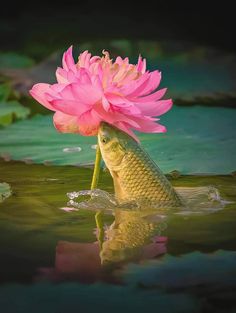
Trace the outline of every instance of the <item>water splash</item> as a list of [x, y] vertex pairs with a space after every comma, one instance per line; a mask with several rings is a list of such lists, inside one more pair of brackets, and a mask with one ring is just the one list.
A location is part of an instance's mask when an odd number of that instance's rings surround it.
[[110, 212], [116, 209], [139, 211], [148, 211], [153, 212], [153, 210], [160, 215], [166, 216], [167, 213], [171, 213], [184, 215], [201, 214], [209, 214], [223, 209], [228, 204], [233, 202], [224, 200], [221, 196], [218, 189], [213, 186], [205, 186], [201, 187], [179, 187], [175, 188], [177, 192], [183, 200], [183, 206], [176, 208], [171, 207], [166, 203], [154, 203], [146, 201], [131, 201], [120, 204], [116, 201], [115, 196], [106, 191], [98, 189], [75, 191], [67, 193], [69, 200], [67, 205], [78, 209], [101, 210], [108, 212]]
[[[92, 190], [82, 190], [77, 192], [75, 191], [67, 193], [68, 199], [69, 197], [69, 203], [68, 201], [67, 205], [75, 207], [79, 209], [102, 210], [107, 211], [113, 210], [117, 205], [117, 203], [114, 197], [114, 196], [107, 192], [99, 189], [94, 189]], [[87, 197], [89, 197], [89, 199], [85, 199], [85, 201], [75, 201], [75, 199], [79, 199], [78, 198], [82, 200]]]
[[213, 213], [223, 209], [227, 204], [232, 203], [231, 201], [224, 200], [221, 196], [219, 191], [216, 187], [212, 186], [204, 186], [200, 187], [179, 187], [175, 188], [177, 192], [181, 197], [183, 201], [184, 205], [182, 209], [175, 214], [189, 215], [196, 214], [200, 214]]

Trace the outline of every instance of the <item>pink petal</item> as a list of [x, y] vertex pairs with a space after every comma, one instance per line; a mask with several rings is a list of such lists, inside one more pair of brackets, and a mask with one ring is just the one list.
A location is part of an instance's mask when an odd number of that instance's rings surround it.
[[49, 84], [41, 83], [37, 83], [39, 84], [35, 84], [29, 92], [33, 98], [34, 98], [41, 104], [50, 110], [55, 111], [54, 107], [49, 103], [45, 94], [50, 91], [50, 86]]
[[170, 110], [173, 104], [172, 100], [170, 99], [166, 100], [160, 100], [155, 102], [147, 103], [136, 103], [136, 105], [141, 111], [143, 115], [154, 116], [159, 116], [165, 113]]
[[101, 119], [94, 111], [95, 110], [91, 110], [81, 115], [78, 120], [79, 128], [79, 132], [83, 135], [88, 136], [92, 136], [97, 135]]
[[91, 76], [88, 71], [88, 70], [84, 68], [80, 68], [77, 73], [76, 76], [79, 80], [81, 84], [91, 84]]
[[102, 100], [102, 104], [105, 110], [108, 112], [110, 108], [110, 104], [106, 98], [107, 97], [103, 97]]
[[62, 68], [58, 67], [56, 71], [56, 76], [58, 83], [63, 83], [63, 84], [68, 82], [67, 75], [67, 71]]
[[54, 84], [50, 85], [50, 88], [49, 93], [53, 96], [57, 97], [58, 96], [58, 92], [59, 94], [66, 86], [67, 88], [67, 84]]
[[112, 104], [116, 105], [129, 106], [133, 105], [133, 102], [130, 101], [126, 98], [125, 98], [122, 96], [115, 94], [110, 93], [106, 93], [106, 97], [108, 101]]
[[73, 46], [69, 47], [67, 51], [63, 54], [62, 64], [64, 69], [67, 71], [72, 70], [74, 72], [76, 72], [76, 68], [73, 57], [72, 52], [72, 47]]
[[132, 98], [134, 102], [150, 102], [158, 100], [162, 98], [165, 94], [167, 90], [167, 88], [162, 88], [164, 89], [161, 89], [155, 92], [150, 94], [150, 95], [140, 97]]
[[149, 81], [140, 93], [140, 96], [149, 94], [150, 93], [156, 89], [159, 85], [161, 80], [161, 72], [160, 72], [156, 70], [150, 73], [149, 74]]
[[121, 66], [123, 63], [123, 59], [119, 56], [118, 56], [115, 61], [114, 63], [115, 63]]
[[101, 120], [109, 123], [112, 124], [119, 122], [124, 122], [128, 124], [132, 127], [139, 128], [139, 124], [133, 119], [132, 118], [118, 112], [114, 112], [110, 113], [111, 112], [106, 112], [101, 105], [98, 105], [94, 107], [95, 112], [100, 116]]
[[91, 55], [87, 50], [85, 51], [81, 54], [80, 53], [79, 60], [79, 65], [80, 67], [89, 68]]
[[80, 115], [91, 109], [93, 105], [97, 102], [101, 100], [102, 94], [100, 90], [91, 85], [79, 85], [75, 83], [68, 85], [55, 96], [54, 99], [50, 99], [50, 102], [55, 109], [60, 111], [66, 114], [79, 116]]
[[129, 124], [127, 128], [126, 123], [122, 122], [117, 122], [113, 125], [129, 135], [130, 136], [137, 142], [139, 143], [140, 142], [138, 138], [134, 133], [134, 132], [130, 130], [129, 126]]
[[142, 59], [141, 55], [139, 55], [137, 67], [137, 70], [143, 74], [145, 73], [146, 69], [146, 59]]
[[55, 99], [51, 101], [52, 107], [53, 105], [54, 110], [56, 110], [69, 115], [79, 116], [84, 113], [90, 109], [90, 107], [89, 107], [83, 103], [76, 100], [60, 99]]
[[91, 77], [91, 84], [98, 89], [103, 90], [103, 88], [101, 80], [99, 76], [97, 75], [95, 75]]
[[75, 116], [68, 115], [58, 111], [54, 114], [53, 119], [54, 125], [56, 129], [60, 132], [65, 133], [79, 133], [80, 131], [79, 132], [78, 118]]
[[118, 112], [122, 114], [135, 115], [140, 114], [141, 112], [141, 110], [136, 106], [135, 106], [134, 102], [132, 102], [125, 98], [115, 94], [109, 94], [106, 94], [102, 101], [104, 109], [108, 112], [111, 107], [113, 109], [112, 112]]
[[100, 89], [95, 87], [95, 86], [87, 84], [86, 85], [72, 84], [71, 83], [71, 87], [74, 97], [79, 101], [90, 106], [102, 99], [102, 93]]
[[137, 97], [142, 95], [141, 92], [146, 86], [149, 83], [150, 75], [149, 73], [146, 73], [143, 75], [138, 79], [133, 81], [129, 84], [124, 85], [120, 90], [122, 94], [127, 95], [130, 97]]
[[150, 121], [140, 121], [138, 122], [139, 126], [139, 129], [135, 129], [138, 130], [139, 132], [150, 133], [161, 133], [166, 132], [166, 127], [160, 124]]

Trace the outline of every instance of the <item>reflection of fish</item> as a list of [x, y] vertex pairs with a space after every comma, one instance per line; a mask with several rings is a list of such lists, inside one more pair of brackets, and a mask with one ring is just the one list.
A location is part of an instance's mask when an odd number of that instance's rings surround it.
[[162, 220], [162, 218], [157, 219], [156, 215], [154, 219], [152, 215], [149, 215], [151, 212], [145, 214], [146, 210], [137, 210], [139, 211], [117, 209], [115, 212], [115, 220], [111, 226], [106, 231], [106, 240], [103, 242], [100, 254], [102, 265], [134, 260], [150, 259], [162, 254], [166, 253], [166, 237], [163, 241], [163, 237], [159, 237], [157, 234], [167, 225]]
[[110, 172], [113, 178], [116, 197], [119, 202], [132, 200], [139, 201], [139, 200], [150, 201], [165, 206], [179, 206], [181, 202], [179, 197], [170, 183], [155, 163], [151, 160], [149, 156], [133, 138], [116, 128], [108, 124], [103, 122], [100, 127], [98, 136], [99, 140], [99, 144], [104, 161]]
[[[39, 273], [36, 278], [38, 280], [45, 280], [45, 278], [53, 281], [78, 280], [85, 283], [90, 283], [98, 281], [120, 282], [120, 277], [112, 274], [116, 269], [130, 261], [137, 262], [148, 259], [152, 259], [164, 254], [167, 252], [167, 237], [160, 236], [160, 232], [167, 226], [163, 217], [156, 216], [156, 211], [128, 210], [117, 209], [115, 212], [115, 220], [111, 225], [106, 227], [105, 236], [102, 240], [102, 245], [97, 241], [92, 243], [60, 241], [57, 244], [56, 251], [55, 268], [40, 268]], [[99, 236], [97, 232], [97, 240]]]

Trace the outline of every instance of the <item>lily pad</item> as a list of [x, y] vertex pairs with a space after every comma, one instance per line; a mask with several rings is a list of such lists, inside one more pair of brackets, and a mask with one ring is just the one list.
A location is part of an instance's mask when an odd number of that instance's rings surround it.
[[6, 68], [25, 68], [30, 67], [34, 65], [34, 60], [27, 56], [23, 55], [13, 52], [1, 52], [0, 55], [0, 67], [1, 69]]
[[6, 101], [8, 98], [10, 94], [11, 90], [10, 85], [8, 84], [0, 84], [0, 101]]
[[[236, 112], [234, 109], [226, 108], [213, 108], [197, 106], [187, 108], [177, 106], [161, 118], [161, 122], [167, 126], [168, 132], [164, 134], [138, 134], [142, 145], [165, 173], [177, 170], [181, 173], [187, 174], [192, 173], [204, 173], [221, 174], [230, 173], [235, 170], [236, 166], [235, 162], [236, 146], [235, 140], [236, 126], [235, 122]], [[52, 116], [41, 116], [37, 115], [31, 119], [17, 122], [0, 131], [1, 142], [0, 143], [0, 155], [7, 160], [11, 159], [24, 161], [28, 163], [37, 163], [61, 165], [82, 165], [94, 163], [95, 158], [95, 153], [94, 146], [97, 140], [96, 137], [85, 137], [74, 134], [62, 134], [57, 132], [54, 128], [52, 122]]]
[[7, 197], [9, 197], [12, 193], [10, 185], [4, 182], [5, 183], [0, 183], [0, 203], [4, 201]]
[[6, 126], [12, 123], [14, 119], [14, 118], [21, 119], [25, 118], [29, 115], [30, 111], [29, 109], [23, 106], [17, 101], [13, 100], [13, 101], [4, 102], [0, 102], [0, 125], [2, 126]]

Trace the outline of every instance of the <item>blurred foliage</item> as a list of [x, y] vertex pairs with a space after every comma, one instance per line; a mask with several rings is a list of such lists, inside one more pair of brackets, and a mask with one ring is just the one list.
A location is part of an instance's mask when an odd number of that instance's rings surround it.
[[19, 54], [15, 52], [0, 52], [0, 67], [1, 69], [5, 69], [14, 68], [14, 69], [19, 68], [25, 68], [32, 67], [35, 63], [33, 59], [27, 56]]
[[235, 88], [236, 81], [235, 74], [235, 69], [236, 60], [235, 55], [209, 47], [199, 46], [189, 42], [167, 41], [136, 40], [118, 39], [98, 39], [96, 40], [74, 42], [68, 42], [68, 45], [61, 46], [57, 44], [50, 46], [50, 51], [44, 40], [37, 42], [36, 46], [28, 44], [37, 51], [37, 56], [30, 50], [25, 51], [26, 54], [31, 55], [37, 60], [37, 64], [32, 63], [30, 67], [23, 70], [16, 66], [14, 67], [15, 61], [9, 62], [12, 70], [0, 66], [0, 73], [9, 79], [13, 88], [18, 91], [20, 95], [28, 96], [28, 90], [36, 83], [40, 82], [51, 83], [55, 82], [55, 71], [58, 66], [61, 66], [61, 54], [72, 44], [74, 44], [74, 56], [76, 61], [80, 52], [88, 49], [92, 54], [101, 55], [103, 50], [108, 50], [113, 58], [119, 55], [123, 57], [129, 56], [131, 62], [136, 63], [139, 55], [140, 54], [147, 59], [147, 66], [149, 70], [154, 70], [159, 69], [162, 73], [162, 79], [161, 86], [168, 87], [168, 96], [174, 99], [178, 105], [190, 105], [200, 103], [204, 105], [230, 106], [235, 107], [235, 101], [236, 97]]
[[16, 119], [22, 119], [26, 118], [29, 114], [30, 112], [29, 108], [27, 108], [23, 106], [16, 100], [11, 100], [9, 101], [8, 99], [11, 93], [11, 90], [10, 85], [6, 84], [1, 84], [0, 87], [0, 126], [6, 126], [10, 124]]

